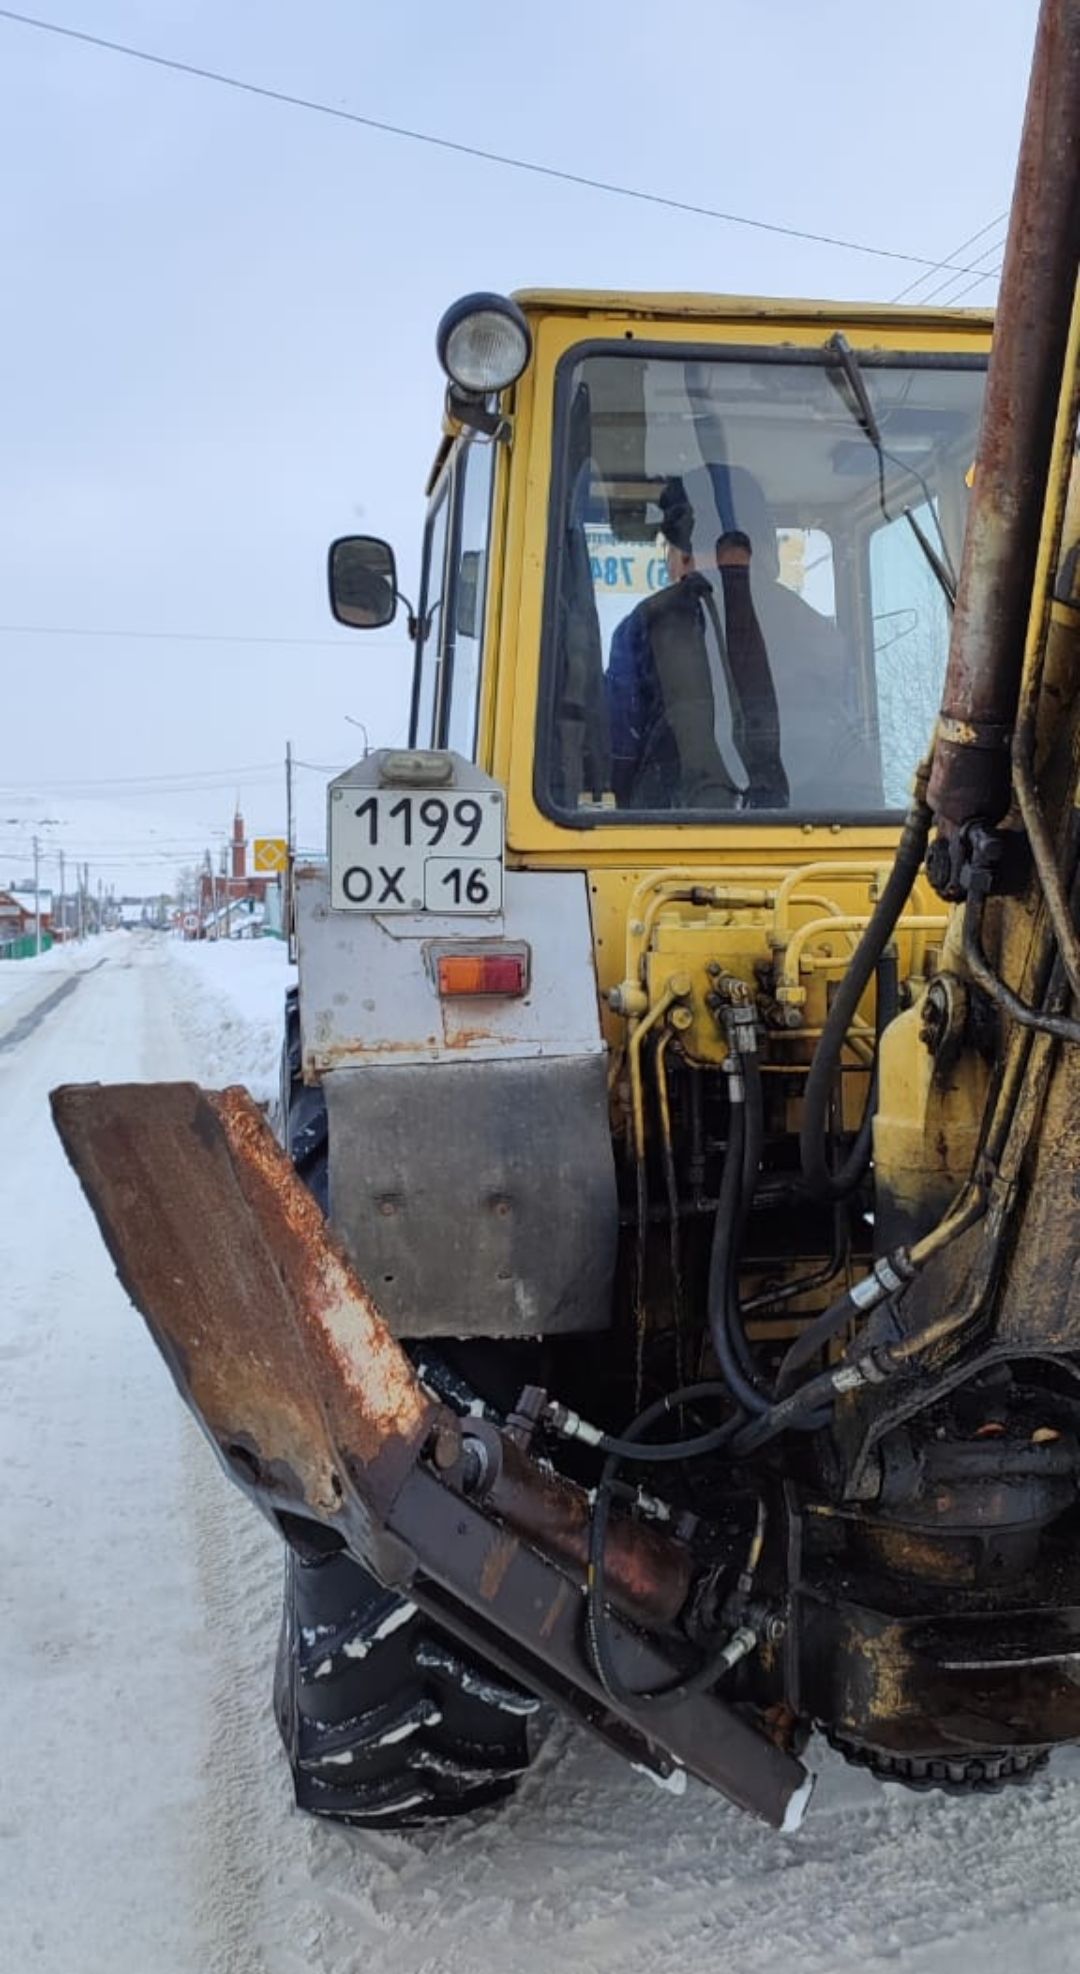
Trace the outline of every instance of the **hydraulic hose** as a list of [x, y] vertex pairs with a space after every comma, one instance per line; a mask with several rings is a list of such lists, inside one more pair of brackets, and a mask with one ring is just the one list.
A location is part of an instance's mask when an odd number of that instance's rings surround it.
[[830, 1097], [843, 1046], [862, 997], [892, 937], [925, 855], [932, 815], [920, 791], [908, 810], [890, 875], [834, 997], [810, 1069], [805, 1090], [800, 1138], [800, 1157], [804, 1184], [815, 1198], [823, 1200], [842, 1198], [858, 1180], [862, 1168], [854, 1163], [859, 1141], [838, 1173], [830, 1169], [827, 1152], [827, 1122]]
[[764, 1147], [765, 1134], [763, 1081], [757, 1047], [741, 1053], [745, 1090], [745, 1121], [742, 1156], [742, 1180], [739, 1204], [739, 1226], [741, 1231], [752, 1206]]
[[1020, 1026], [1073, 1043], [1080, 1042], [1080, 1021], [1064, 1015], [1037, 1009], [1024, 1002], [993, 970], [982, 947], [981, 934], [984, 906], [984, 894], [971, 891], [965, 904], [963, 922], [963, 956], [972, 978], [1003, 1011]]
[[[676, 1705], [693, 1693], [707, 1690], [721, 1678], [753, 1642], [748, 1634], [744, 1641], [737, 1632], [693, 1671], [659, 1688], [643, 1691], [627, 1687], [615, 1664], [605, 1603], [604, 1556], [611, 1496], [620, 1458], [657, 1458], [658, 1447], [641, 1441], [641, 1435], [664, 1414], [697, 1398], [727, 1396], [726, 1388], [716, 1382], [683, 1387], [654, 1402], [631, 1423], [621, 1440], [607, 1442], [609, 1453], [598, 1483], [590, 1526], [585, 1628], [590, 1660], [603, 1688], [618, 1705], [651, 1703], [661, 1707]], [[732, 1434], [732, 1420], [717, 1431], [726, 1438]], [[700, 1440], [717, 1438], [715, 1434], [700, 1436]], [[687, 1450], [696, 1442], [686, 1442]], [[757, 1560], [752, 1548], [753, 1566]]]
[[713, 1349], [732, 1396], [745, 1411], [756, 1415], [768, 1409], [770, 1400], [756, 1386], [741, 1363], [733, 1336], [731, 1304], [735, 1286], [735, 1264], [746, 1185], [747, 1164], [745, 1154], [747, 1134], [746, 1104], [743, 1099], [743, 1079], [732, 1076], [728, 1140], [716, 1213], [708, 1280], [708, 1322]]
[[[646, 1464], [675, 1464], [718, 1451], [731, 1439], [741, 1419], [741, 1414], [726, 1420], [722, 1425], [688, 1439], [666, 1442], [640, 1442], [629, 1436], [615, 1436], [603, 1432], [557, 1401], [548, 1406], [545, 1422], [563, 1437], [581, 1442], [608, 1456]], [[730, 1390], [726, 1382], [713, 1382], [681, 1388], [657, 1401], [650, 1409], [647, 1423], [686, 1402], [689, 1397], [718, 1396], [730, 1399]]]
[[739, 1368], [751, 1384], [755, 1383], [755, 1365], [741, 1318], [737, 1288], [737, 1257], [740, 1251], [747, 1218], [754, 1199], [764, 1143], [764, 1100], [759, 1061], [756, 1050], [746, 1053], [740, 1051], [738, 1059], [744, 1068], [743, 1099], [742, 1173], [737, 1225], [729, 1230], [729, 1261], [724, 1308], [726, 1331]]
[[[781, 1363], [777, 1381], [777, 1399], [783, 1399], [796, 1373], [824, 1348], [845, 1325], [865, 1315], [888, 1295], [898, 1293], [939, 1253], [970, 1228], [986, 1210], [986, 1192], [980, 1184], [968, 1184], [940, 1222], [909, 1249], [900, 1248], [878, 1260], [869, 1276], [839, 1297], [794, 1340]], [[888, 1347], [887, 1358], [892, 1365], [906, 1362], [963, 1326], [967, 1314], [950, 1312], [919, 1332]]]
[[757, 1048], [740, 1051], [745, 1087], [745, 1119], [742, 1162], [742, 1182], [738, 1223], [731, 1236], [731, 1256], [728, 1274], [725, 1308], [727, 1334], [743, 1375], [753, 1387], [757, 1388], [757, 1373], [751, 1348], [746, 1335], [738, 1289], [737, 1259], [742, 1247], [748, 1216], [754, 1200], [764, 1147], [765, 1131], [763, 1078]]
[[826, 1422], [837, 1392], [832, 1373], [826, 1372], [819, 1375], [746, 1425], [735, 1438], [733, 1452], [744, 1458], [788, 1429], [817, 1427]]
[[[834, 1189], [833, 1198], [837, 1201], [847, 1197], [859, 1182], [869, 1165], [872, 1151], [874, 1118], [876, 1114], [879, 1090], [879, 1068], [875, 1057], [866, 1099], [858, 1130], [850, 1151], [840, 1168], [831, 1175]], [[876, 966], [876, 1041], [879, 1046], [883, 1031], [895, 1017], [899, 1006], [899, 974], [898, 961], [894, 951], [886, 949]]]
[[834, 1205], [834, 1235], [831, 1254], [823, 1264], [804, 1275], [773, 1284], [761, 1290], [740, 1305], [744, 1319], [761, 1311], [772, 1311], [795, 1299], [817, 1291], [835, 1281], [843, 1269], [850, 1244], [845, 1210], [841, 1202]]
[[790, 1346], [781, 1363], [777, 1379], [777, 1394], [779, 1399], [788, 1394], [798, 1372], [822, 1350], [842, 1328], [855, 1319], [859, 1313], [858, 1305], [852, 1298], [850, 1291], [846, 1291], [803, 1330]]

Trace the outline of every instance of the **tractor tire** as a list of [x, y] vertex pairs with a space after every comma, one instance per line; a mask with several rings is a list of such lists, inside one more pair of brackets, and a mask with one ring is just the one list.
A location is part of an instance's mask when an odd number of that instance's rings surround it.
[[370, 1828], [410, 1827], [467, 1814], [508, 1796], [530, 1760], [526, 1724], [539, 1702], [471, 1658], [397, 1594], [388, 1591], [348, 1556], [307, 1557], [287, 1548], [285, 1604], [275, 1679], [275, 1714], [292, 1768], [297, 1806], [310, 1812]]
[[[275, 1718], [291, 1764], [298, 1807], [365, 1828], [413, 1827], [470, 1813], [508, 1796], [530, 1760], [526, 1721], [540, 1709], [536, 1698], [467, 1653], [399, 1595], [385, 1588], [347, 1554], [326, 1553], [297, 1526], [287, 1543], [283, 1616], [274, 1683]], [[328, 1136], [323, 1092], [302, 1082], [298, 995], [294, 989], [287, 996], [281, 1096], [281, 1131], [298, 1173], [326, 1212], [328, 1197]], [[449, 1401], [458, 1385], [464, 1404], [473, 1396], [459, 1374], [447, 1369]], [[425, 1370], [430, 1372], [431, 1346], [424, 1346]]]

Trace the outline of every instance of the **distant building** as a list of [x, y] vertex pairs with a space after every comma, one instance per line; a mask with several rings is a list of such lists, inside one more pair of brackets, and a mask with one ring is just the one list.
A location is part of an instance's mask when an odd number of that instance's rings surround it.
[[113, 905], [114, 923], [125, 929], [132, 930], [138, 928], [158, 926], [161, 922], [161, 897], [150, 898], [125, 896]]
[[243, 817], [238, 808], [234, 818], [229, 854], [230, 871], [215, 873], [209, 868], [200, 873], [197, 937], [231, 937], [256, 936], [264, 920], [268, 886], [276, 882], [275, 878], [247, 873], [247, 842]]
[[53, 897], [51, 891], [41, 889], [36, 898], [33, 891], [19, 887], [0, 891], [0, 943], [36, 934], [38, 910], [43, 934], [53, 930]]

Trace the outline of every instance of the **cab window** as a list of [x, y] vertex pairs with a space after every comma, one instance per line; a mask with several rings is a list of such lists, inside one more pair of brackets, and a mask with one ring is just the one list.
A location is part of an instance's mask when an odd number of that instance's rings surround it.
[[456, 489], [456, 525], [451, 554], [450, 597], [445, 628], [443, 668], [444, 686], [440, 744], [473, 759], [476, 745], [487, 578], [488, 546], [494, 449], [491, 442], [474, 439], [462, 444], [455, 463]]
[[662, 820], [674, 811], [727, 820], [751, 810], [841, 820], [890, 814], [903, 803], [913, 768], [929, 737], [947, 657], [949, 610], [944, 592], [958, 559], [986, 372], [981, 357], [867, 354], [861, 366], [881, 434], [880, 450], [863, 429], [845, 374], [828, 350], [766, 354], [628, 349], [625, 344], [569, 354], [560, 368], [537, 777], [537, 798], [549, 814], [583, 824], [614, 825], [623, 817]]
[[450, 475], [445, 471], [434, 491], [425, 529], [412, 709], [410, 728], [410, 745], [427, 748], [435, 744], [435, 724], [439, 695], [443, 603], [450, 510]]
[[493, 470], [492, 442], [468, 437], [457, 442], [437, 482], [430, 505], [425, 536], [418, 638], [414, 674], [411, 745], [450, 748], [472, 759], [476, 745], [488, 564], [488, 548]]

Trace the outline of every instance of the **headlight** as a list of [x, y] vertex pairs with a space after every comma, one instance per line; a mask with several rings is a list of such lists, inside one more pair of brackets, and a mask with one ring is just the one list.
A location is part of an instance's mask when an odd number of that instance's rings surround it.
[[502, 296], [478, 293], [462, 298], [446, 311], [437, 329], [436, 346], [439, 360], [451, 383], [467, 394], [482, 395], [499, 392], [513, 384], [526, 368], [533, 343], [528, 323], [516, 303]]

